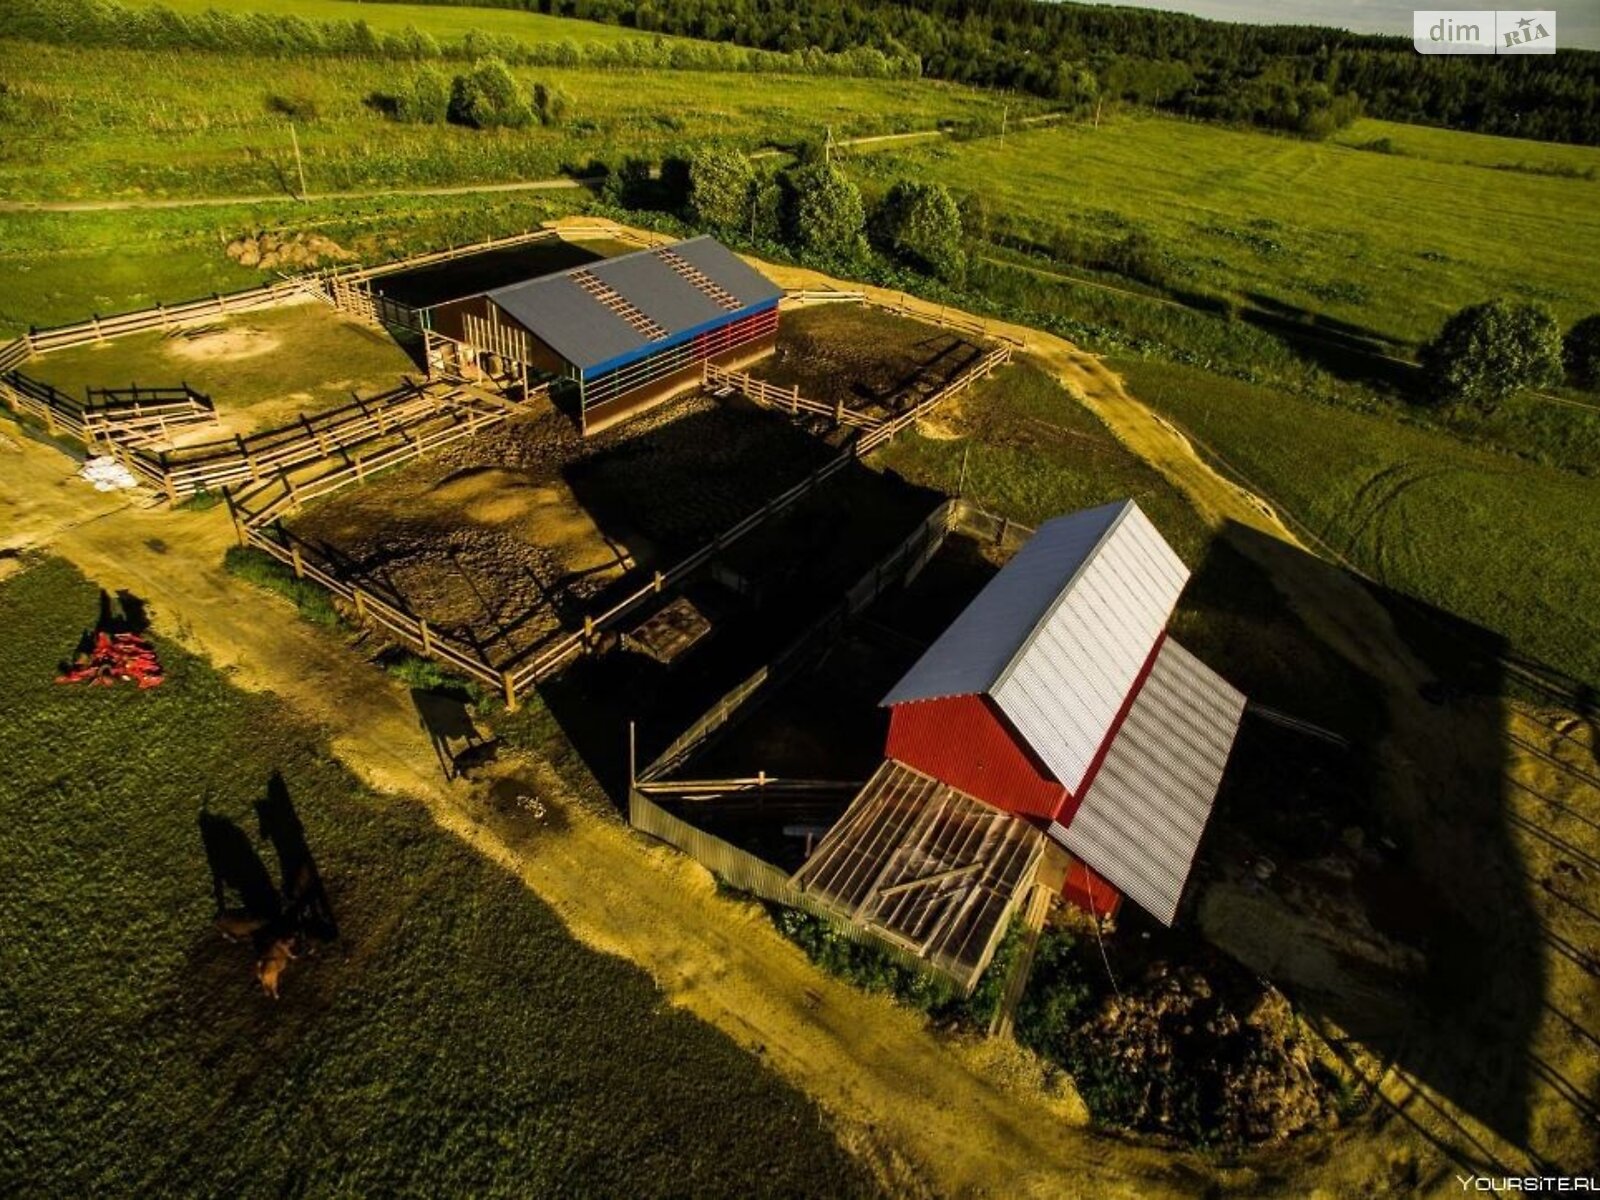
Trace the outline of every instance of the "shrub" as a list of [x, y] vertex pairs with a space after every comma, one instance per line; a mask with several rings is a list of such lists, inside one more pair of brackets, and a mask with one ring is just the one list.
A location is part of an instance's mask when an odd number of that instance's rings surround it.
[[266, 107], [269, 112], [304, 122], [317, 121], [320, 112], [318, 102], [314, 96], [304, 92], [269, 94], [266, 100]]
[[648, 207], [654, 191], [650, 160], [641, 157], [629, 156], [624, 159], [618, 169], [607, 174], [602, 185], [601, 194], [607, 202], [621, 207], [633, 209]]
[[449, 119], [451, 99], [451, 84], [440, 72], [430, 67], [423, 67], [395, 97], [394, 115], [399, 121], [418, 124], [438, 124]]
[[1135, 229], [1113, 244], [1106, 255], [1106, 265], [1115, 272], [1129, 278], [1162, 287], [1169, 279], [1166, 261], [1155, 240], [1143, 230]]
[[865, 210], [859, 189], [839, 168], [827, 163], [814, 163], [787, 173], [786, 182], [791, 198], [789, 234], [796, 247], [833, 256], [852, 256], [862, 248], [865, 224]]
[[1485, 413], [1493, 412], [1503, 400], [1523, 388], [1551, 385], [1560, 379], [1562, 350], [1558, 324], [1546, 306], [1498, 299], [1463, 309], [1447, 320], [1439, 335], [1424, 347], [1421, 358], [1424, 375], [1438, 401], [1467, 404]]
[[1568, 332], [1563, 342], [1563, 356], [1565, 369], [1570, 380], [1580, 388], [1600, 388], [1600, 312], [1584, 318], [1575, 323]]
[[830, 923], [802, 911], [775, 905], [768, 908], [779, 931], [802, 948], [811, 960], [828, 972], [868, 991], [888, 992], [902, 1002], [925, 1011], [933, 1011], [948, 1001], [949, 989], [928, 975], [900, 965], [877, 948], [851, 941]]
[[454, 77], [448, 109], [449, 121], [479, 129], [498, 128], [515, 128], [526, 126], [533, 118], [532, 110], [505, 63], [498, 58], [486, 58], [471, 71]]
[[705, 149], [695, 153], [689, 161], [688, 211], [691, 218], [699, 224], [726, 230], [743, 228], [748, 224], [755, 174], [748, 160], [736, 151]]
[[570, 112], [571, 103], [570, 98], [562, 89], [541, 82], [534, 85], [533, 92], [533, 109], [540, 123], [547, 126], [559, 125]]
[[884, 199], [875, 223], [878, 239], [886, 250], [912, 267], [947, 281], [957, 282], [963, 278], [966, 264], [960, 211], [948, 190], [941, 184], [902, 180], [894, 185]]

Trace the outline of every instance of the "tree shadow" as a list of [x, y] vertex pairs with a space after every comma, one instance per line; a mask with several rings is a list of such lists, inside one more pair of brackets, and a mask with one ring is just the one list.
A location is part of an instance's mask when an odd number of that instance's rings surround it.
[[[492, 744], [481, 735], [467, 709], [465, 699], [434, 689], [412, 688], [410, 694], [422, 727], [427, 733], [446, 780], [455, 778], [467, 765], [483, 761]], [[459, 750], [455, 745], [456, 741], [461, 743]]]
[[74, 657], [88, 654], [93, 650], [98, 636], [102, 633], [113, 637], [119, 634], [144, 635], [150, 627], [148, 608], [144, 601], [126, 589], [118, 589], [114, 595], [102, 588], [99, 593], [99, 606], [95, 624], [82, 632], [74, 650]]
[[[1283, 987], [1305, 1011], [1326, 1020], [1527, 1154], [1534, 1069], [1530, 1051], [1546, 995], [1545, 934], [1509, 809], [1503, 639], [1458, 618], [1357, 578], [1331, 563], [1242, 525], [1229, 525], [1191, 585], [1223, 622], [1238, 617], [1238, 635], [1273, 644], [1216, 664], [1252, 698], [1333, 726], [1351, 740], [1346, 752], [1246, 717], [1207, 842], [1211, 879], [1198, 898], [1201, 923], [1211, 940]], [[1271, 605], [1239, 585], [1241, 564], [1269, 580], [1300, 632], [1260, 632]], [[1451, 1145], [1458, 1162], [1480, 1168], [1504, 1168], [1467, 1128], [1458, 1124]], [[1344, 703], [1330, 707], [1323, 679], [1343, 677]], [[1434, 1123], [1455, 1121], [1438, 1105]]]

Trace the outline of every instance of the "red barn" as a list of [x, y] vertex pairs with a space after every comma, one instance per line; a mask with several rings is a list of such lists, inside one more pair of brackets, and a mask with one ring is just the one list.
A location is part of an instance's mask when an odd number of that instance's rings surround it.
[[[969, 911], [987, 915], [964, 935], [990, 947], [1003, 929], [1008, 904], [983, 904], [977, 880], [997, 878], [996, 858], [1016, 851], [995, 836], [930, 848], [930, 834], [959, 802], [1011, 815], [1013, 828], [1053, 839], [1072, 857], [1061, 888], [1066, 899], [1104, 915], [1127, 897], [1167, 925], [1174, 921], [1244, 710], [1246, 698], [1165, 634], [1165, 627], [1190, 572], [1131, 499], [1058, 518], [1043, 525], [901, 679], [882, 703], [892, 711], [885, 768], [819, 846], [795, 882], [826, 906], [839, 908], [848, 897], [852, 918], [872, 923], [873, 906], [833, 881], [896, 877], [893, 897], [925, 891], [918, 910], [949, 913], [941, 931]], [[879, 807], [891, 787], [900, 798], [894, 830], [857, 812], [872, 794]], [[908, 941], [904, 930], [887, 926], [878, 932]], [[968, 955], [967, 963], [987, 962], [987, 952]]]

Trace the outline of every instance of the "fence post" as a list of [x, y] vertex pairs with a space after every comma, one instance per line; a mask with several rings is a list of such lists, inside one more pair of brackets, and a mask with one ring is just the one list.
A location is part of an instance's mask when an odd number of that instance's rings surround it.
[[800, 392], [799, 385], [795, 384], [792, 391], [791, 406], [791, 415], [797, 415], [799, 410], [799, 404]]
[[418, 624], [421, 644], [424, 653], [431, 656], [433, 652], [431, 633], [427, 621], [419, 617]]
[[367, 619], [367, 615], [363, 590], [357, 585], [352, 585], [352, 598], [359, 618], [365, 622]]
[[302, 554], [298, 545], [291, 545], [291, 562], [294, 575], [298, 579], [304, 579], [304, 568]]
[[514, 678], [510, 670], [506, 670], [501, 672], [505, 700], [508, 711], [516, 711], [518, 707]]

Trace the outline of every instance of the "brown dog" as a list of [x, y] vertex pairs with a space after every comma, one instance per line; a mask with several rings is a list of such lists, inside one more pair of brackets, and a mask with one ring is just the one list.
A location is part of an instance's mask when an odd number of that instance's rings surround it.
[[281, 978], [291, 960], [298, 957], [297, 938], [293, 936], [282, 936], [269, 943], [259, 956], [255, 968], [256, 976], [265, 994], [275, 1001], [279, 999], [279, 990]]

